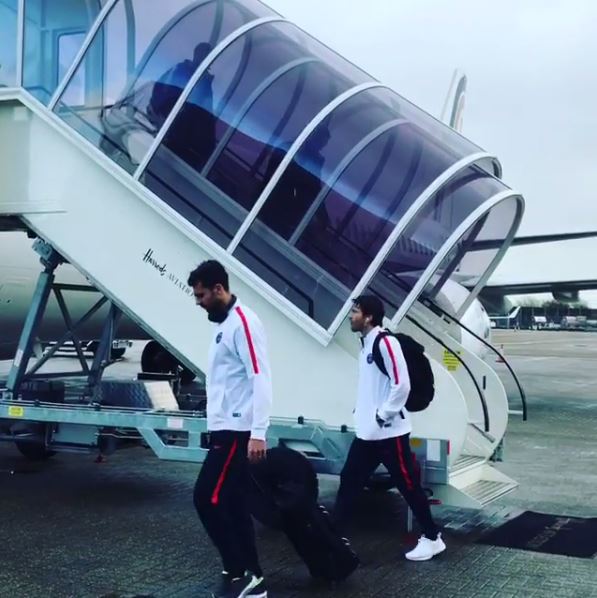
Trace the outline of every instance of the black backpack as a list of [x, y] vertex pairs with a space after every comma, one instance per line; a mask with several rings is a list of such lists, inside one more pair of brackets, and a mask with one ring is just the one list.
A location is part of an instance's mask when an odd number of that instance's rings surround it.
[[411, 388], [405, 407], [410, 412], [419, 412], [425, 410], [433, 399], [434, 395], [434, 378], [430, 363], [424, 352], [424, 347], [408, 335], [400, 333], [393, 333], [388, 330], [383, 330], [376, 338], [373, 345], [372, 354], [374, 362], [384, 375], [388, 375], [379, 346], [382, 339], [386, 336], [394, 336], [399, 342], [406, 362], [410, 380]]

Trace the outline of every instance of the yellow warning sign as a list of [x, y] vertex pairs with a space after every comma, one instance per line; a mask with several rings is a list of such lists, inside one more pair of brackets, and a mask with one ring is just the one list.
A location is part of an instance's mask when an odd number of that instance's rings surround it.
[[[443, 361], [444, 364], [449, 371], [456, 371], [461, 364], [457, 357], [451, 352], [447, 350], [444, 350]], [[460, 355], [460, 353], [458, 350], [457, 354]]]
[[15, 406], [9, 406], [8, 411], [8, 416], [11, 417], [20, 418], [24, 416], [24, 409], [23, 407]]

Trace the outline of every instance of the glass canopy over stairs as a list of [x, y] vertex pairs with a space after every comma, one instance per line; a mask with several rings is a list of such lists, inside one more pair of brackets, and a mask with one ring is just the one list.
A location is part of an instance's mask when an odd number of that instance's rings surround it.
[[[443, 281], [466, 264], [466, 279], [472, 288], [497, 265], [496, 255], [518, 225], [522, 213], [523, 199], [501, 182], [499, 161], [386, 87], [257, 0], [0, 0], [0, 86], [25, 90], [147, 189], [150, 197], [168, 207], [197, 232], [197, 238], [208, 237], [269, 287], [280, 304], [304, 315], [318, 328], [332, 336], [347, 314], [352, 296], [364, 290], [382, 290], [391, 310], [402, 316], [420, 292], [437, 293]], [[477, 241], [495, 240], [490, 249], [476, 250]]]

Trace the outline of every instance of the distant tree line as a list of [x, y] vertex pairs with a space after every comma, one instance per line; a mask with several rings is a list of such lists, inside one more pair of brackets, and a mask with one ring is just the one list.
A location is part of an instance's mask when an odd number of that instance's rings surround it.
[[572, 303], [565, 303], [553, 299], [547, 300], [532, 298], [526, 298], [518, 303], [521, 307], [538, 308], [542, 308], [552, 310], [566, 311], [570, 309], [575, 310], [589, 310], [587, 303], [582, 300]]

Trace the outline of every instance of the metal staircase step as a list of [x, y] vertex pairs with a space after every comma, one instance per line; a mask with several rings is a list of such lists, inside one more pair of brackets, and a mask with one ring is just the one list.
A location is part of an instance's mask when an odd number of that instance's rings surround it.
[[517, 484], [513, 481], [509, 482], [495, 481], [481, 479], [462, 489], [462, 491], [480, 503], [484, 506], [517, 488]]
[[484, 464], [487, 461], [484, 457], [468, 455], [461, 455], [452, 465], [450, 468], [450, 473], [455, 474], [463, 472]]

